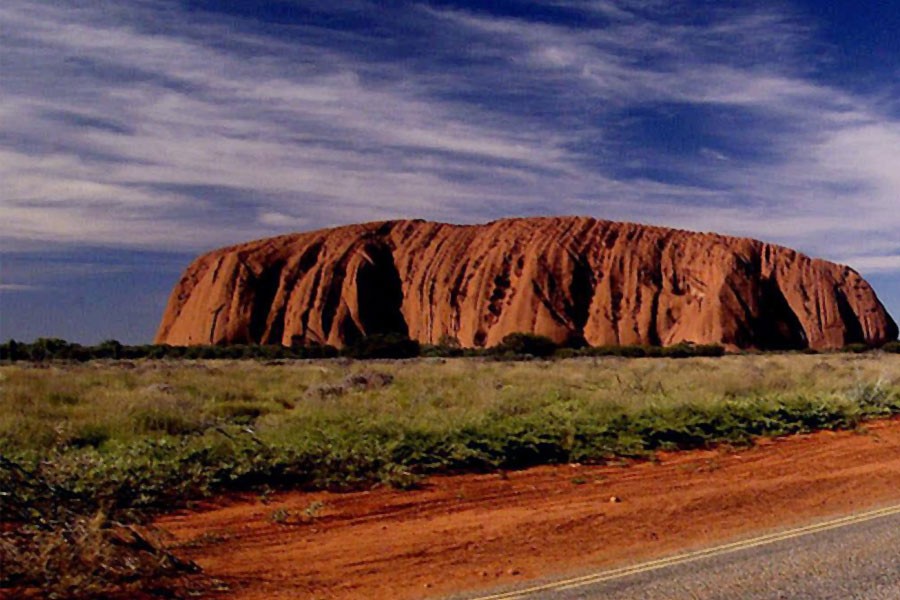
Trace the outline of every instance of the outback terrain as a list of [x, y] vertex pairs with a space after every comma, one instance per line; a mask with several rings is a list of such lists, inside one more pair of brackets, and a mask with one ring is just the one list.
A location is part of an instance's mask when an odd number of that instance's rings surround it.
[[4, 491], [0, 549], [4, 566], [0, 591], [22, 595], [52, 592], [59, 597], [144, 597], [198, 594], [213, 597], [429, 597], [616, 564], [897, 501], [900, 394], [900, 354], [872, 353], [812, 355], [797, 353], [684, 358], [577, 358], [546, 360], [500, 360], [493, 358], [382, 360], [97, 360], [86, 362], [17, 362], [0, 367], [0, 486]]
[[383, 488], [359, 493], [283, 493], [263, 500], [252, 496], [234, 496], [157, 522], [174, 536], [173, 546], [228, 583], [233, 598], [260, 600], [268, 598], [439, 598], [463, 591], [486, 591], [498, 586], [628, 564], [826, 518], [850, 514], [900, 500], [900, 420], [879, 421], [853, 432], [805, 434], [760, 443], [751, 448], [726, 446], [715, 450], [659, 453], [653, 460], [608, 466], [559, 465], [495, 474], [431, 477], [420, 490], [405, 492]]

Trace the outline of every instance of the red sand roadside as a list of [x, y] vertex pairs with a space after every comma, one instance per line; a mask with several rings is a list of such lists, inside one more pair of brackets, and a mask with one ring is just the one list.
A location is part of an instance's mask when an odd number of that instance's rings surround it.
[[202, 511], [171, 514], [157, 523], [173, 535], [180, 555], [197, 561], [209, 576], [224, 580], [233, 590], [229, 597], [251, 600], [286, 598], [383, 599], [422, 598], [646, 558], [770, 529], [900, 501], [900, 419], [870, 424], [861, 432], [828, 432], [761, 441], [753, 448], [660, 454], [658, 461], [611, 467], [565, 466], [542, 467], [514, 473], [430, 478], [423, 490], [408, 492], [385, 489], [356, 493], [285, 493], [263, 502], [255, 497], [231, 498]]

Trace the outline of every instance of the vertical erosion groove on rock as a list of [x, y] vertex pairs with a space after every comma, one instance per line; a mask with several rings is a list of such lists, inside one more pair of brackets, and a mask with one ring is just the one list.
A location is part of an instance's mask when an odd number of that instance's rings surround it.
[[513, 332], [535, 333], [572, 345], [716, 343], [730, 347], [767, 349], [838, 348], [851, 343], [879, 344], [897, 338], [897, 327], [867, 283], [854, 270], [760, 241], [578, 217], [506, 219], [483, 225], [464, 226], [418, 221], [392, 221], [349, 226], [260, 240], [210, 252], [191, 263], [172, 293], [155, 341], [176, 345], [219, 343], [324, 343], [341, 346], [367, 335], [397, 333], [429, 344], [454, 337], [463, 346], [492, 346]]

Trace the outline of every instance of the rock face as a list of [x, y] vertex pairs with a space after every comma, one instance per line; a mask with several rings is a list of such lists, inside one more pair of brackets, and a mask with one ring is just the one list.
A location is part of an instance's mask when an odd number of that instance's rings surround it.
[[575, 217], [507, 219], [473, 227], [418, 221], [396, 221], [362, 224], [259, 240], [210, 252], [191, 263], [172, 293], [155, 341], [175, 345], [231, 343], [324, 343], [341, 346], [367, 334], [398, 332], [425, 343], [437, 343], [448, 335], [466, 346], [492, 346], [511, 332], [535, 332], [560, 342], [581, 339], [591, 345], [631, 344], [720, 343], [732, 348], [838, 348], [850, 343], [878, 344], [897, 338], [897, 327], [870, 287], [853, 269], [802, 255], [790, 249], [748, 239]]

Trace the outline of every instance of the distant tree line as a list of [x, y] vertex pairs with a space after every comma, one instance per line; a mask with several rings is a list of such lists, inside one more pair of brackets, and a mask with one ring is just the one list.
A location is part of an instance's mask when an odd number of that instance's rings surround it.
[[295, 346], [267, 345], [208, 345], [176, 346], [164, 344], [127, 345], [114, 340], [108, 340], [96, 345], [83, 345], [56, 338], [40, 338], [31, 343], [25, 343], [12, 340], [0, 345], [0, 361], [25, 361], [66, 360], [83, 362], [98, 359], [129, 360], [138, 359], [279, 359], [330, 358], [339, 356], [338, 350], [332, 346], [320, 345]]
[[[175, 346], [163, 344], [126, 345], [114, 340], [108, 340], [96, 345], [83, 345], [56, 338], [40, 338], [30, 343], [13, 340], [0, 344], [0, 361], [33, 361], [64, 360], [81, 362], [99, 359], [125, 360], [140, 359], [247, 359], [268, 360], [291, 359], [317, 359], [343, 357], [358, 359], [394, 359], [420, 357], [484, 357], [497, 360], [519, 360], [533, 358], [554, 358], [615, 356], [632, 358], [649, 357], [683, 358], [704, 356], [713, 357], [725, 355], [725, 349], [719, 345], [700, 345], [685, 343], [667, 346], [611, 345], [594, 347], [579, 343], [557, 344], [548, 337], [524, 333], [514, 333], [506, 336], [498, 345], [487, 348], [463, 348], [455, 338], [445, 337], [436, 345], [426, 345], [397, 334], [375, 335], [361, 338], [341, 349], [326, 345], [303, 343], [298, 337], [291, 346], [242, 344]], [[854, 344], [843, 348], [845, 352], [867, 352], [875, 349], [866, 345]], [[892, 353], [900, 353], [900, 341], [884, 344], [879, 350]]]

